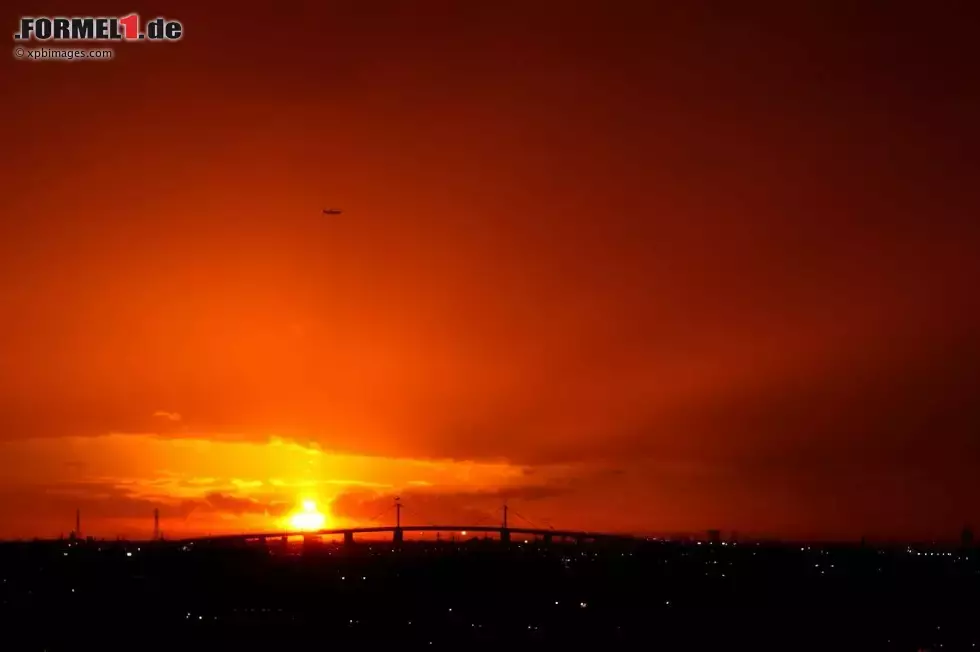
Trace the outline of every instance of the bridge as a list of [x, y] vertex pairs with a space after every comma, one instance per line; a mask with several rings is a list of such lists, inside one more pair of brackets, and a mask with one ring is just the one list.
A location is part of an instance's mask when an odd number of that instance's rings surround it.
[[584, 531], [477, 525], [466, 526], [454, 525], [422, 525], [402, 526], [398, 525], [335, 529], [326, 529], [311, 531], [290, 531], [221, 535], [193, 538], [176, 541], [186, 545], [196, 543], [245, 543], [251, 541], [287, 540], [291, 537], [301, 536], [306, 540], [313, 540], [327, 536], [342, 536], [346, 545], [355, 544], [355, 535], [366, 534], [391, 533], [393, 542], [397, 544], [404, 542], [404, 532], [427, 532], [494, 533], [498, 534], [500, 541], [505, 543], [511, 541], [512, 535], [539, 537], [548, 545], [555, 540], [571, 540], [581, 543], [591, 541], [638, 541], [642, 539], [631, 535]]
[[259, 541], [279, 540], [285, 542], [291, 537], [302, 536], [305, 542], [328, 536], [342, 535], [345, 545], [353, 545], [357, 534], [391, 533], [393, 543], [398, 544], [404, 542], [404, 532], [460, 532], [465, 536], [469, 533], [496, 533], [502, 543], [510, 542], [512, 535], [539, 537], [547, 544], [551, 544], [554, 540], [572, 540], [579, 543], [590, 541], [639, 541], [638, 537], [631, 535], [584, 531], [547, 529], [535, 526], [527, 527], [508, 527], [508, 505], [503, 505], [503, 518], [501, 526], [473, 525], [466, 526], [454, 525], [401, 525], [401, 511], [404, 506], [396, 496], [393, 506], [396, 512], [396, 522], [394, 526], [372, 526], [352, 528], [289, 531], [234, 534], [199, 537], [181, 540], [177, 542], [187, 545], [199, 542], [232, 544]]

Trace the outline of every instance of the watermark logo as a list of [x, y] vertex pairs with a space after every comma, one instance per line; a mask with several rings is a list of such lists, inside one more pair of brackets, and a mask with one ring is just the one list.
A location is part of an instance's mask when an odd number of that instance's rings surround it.
[[142, 24], [139, 15], [135, 13], [120, 17], [45, 17], [21, 17], [18, 31], [14, 33], [14, 41], [94, 42], [138, 41], [147, 40], [156, 42], [167, 41], [179, 41], [183, 36], [184, 30], [181, 21], [159, 17]]
[[115, 54], [113, 48], [102, 48], [80, 49], [41, 47], [33, 48], [26, 48], [18, 46], [14, 50], [14, 58], [18, 60], [43, 61], [54, 60], [58, 61], [109, 60], [113, 59]]

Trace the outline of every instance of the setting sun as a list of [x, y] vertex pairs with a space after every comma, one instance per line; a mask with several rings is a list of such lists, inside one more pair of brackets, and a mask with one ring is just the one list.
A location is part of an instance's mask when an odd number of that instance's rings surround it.
[[289, 526], [295, 530], [312, 531], [323, 529], [326, 522], [326, 518], [318, 509], [315, 501], [307, 499], [302, 501], [302, 507], [301, 511], [295, 512], [289, 519]]

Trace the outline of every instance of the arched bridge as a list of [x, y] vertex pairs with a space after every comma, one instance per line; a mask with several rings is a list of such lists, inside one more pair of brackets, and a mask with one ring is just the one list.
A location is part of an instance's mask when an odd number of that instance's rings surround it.
[[344, 544], [355, 544], [355, 535], [366, 534], [391, 533], [393, 542], [398, 543], [404, 541], [404, 532], [496, 533], [502, 542], [509, 542], [514, 535], [540, 537], [546, 544], [557, 540], [573, 540], [578, 542], [593, 541], [637, 541], [642, 539], [631, 535], [584, 531], [477, 525], [468, 526], [450, 525], [416, 525], [412, 526], [381, 526], [339, 529], [327, 529], [312, 531], [294, 531], [238, 534], [201, 537], [179, 541], [185, 544], [200, 542], [227, 543], [241, 543], [258, 540], [281, 540], [289, 537], [302, 536], [306, 538], [315, 538], [327, 536], [343, 536]]

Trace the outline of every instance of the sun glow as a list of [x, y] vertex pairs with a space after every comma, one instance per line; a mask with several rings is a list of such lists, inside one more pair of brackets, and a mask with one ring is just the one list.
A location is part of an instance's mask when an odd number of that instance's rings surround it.
[[292, 529], [304, 531], [313, 531], [323, 529], [326, 522], [326, 518], [318, 509], [315, 501], [307, 499], [302, 501], [302, 509], [291, 515], [289, 519], [289, 524]]

